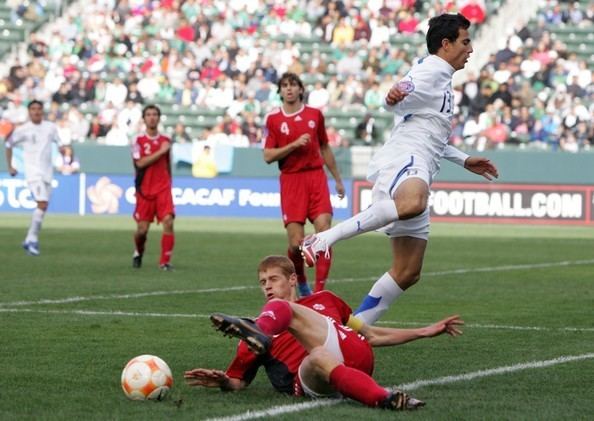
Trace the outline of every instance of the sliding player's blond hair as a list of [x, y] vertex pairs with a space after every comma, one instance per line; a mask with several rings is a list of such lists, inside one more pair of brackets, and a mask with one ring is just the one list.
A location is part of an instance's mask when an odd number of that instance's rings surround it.
[[296, 273], [294, 265], [290, 259], [285, 256], [276, 255], [272, 255], [266, 257], [262, 259], [258, 266], [258, 275], [262, 272], [268, 269], [273, 268], [279, 268], [282, 272], [287, 278]]

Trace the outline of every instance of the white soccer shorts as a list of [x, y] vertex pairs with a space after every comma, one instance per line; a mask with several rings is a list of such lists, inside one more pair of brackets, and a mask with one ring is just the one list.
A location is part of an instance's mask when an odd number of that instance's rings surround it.
[[48, 183], [41, 180], [37, 180], [28, 182], [28, 187], [35, 201], [40, 202], [49, 202], [50, 197], [52, 189], [51, 183]]
[[[432, 177], [427, 164], [424, 160], [417, 155], [407, 154], [403, 154], [401, 158], [395, 160], [392, 165], [384, 168], [380, 171], [372, 189], [372, 202], [383, 200], [393, 200], [397, 188], [405, 181], [412, 178], [420, 178], [429, 186], [431, 185]], [[423, 213], [413, 218], [406, 220], [397, 220], [377, 230], [379, 232], [385, 233], [391, 238], [407, 236], [421, 239], [428, 240], [430, 223], [430, 212], [428, 206]]]
[[[323, 346], [324, 348], [335, 356], [339, 362], [344, 363], [344, 358], [339, 344], [338, 333], [332, 319], [326, 318], [328, 328], [326, 340]], [[337, 392], [333, 392], [325, 394], [314, 391], [311, 387], [306, 384], [301, 373], [302, 367], [301, 365], [298, 370], [298, 374], [304, 394], [316, 399], [325, 398], [337, 398], [341, 397], [341, 394]]]

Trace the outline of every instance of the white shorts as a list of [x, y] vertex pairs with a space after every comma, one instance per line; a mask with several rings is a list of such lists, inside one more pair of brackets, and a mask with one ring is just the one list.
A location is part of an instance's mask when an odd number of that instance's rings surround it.
[[40, 202], [49, 202], [50, 196], [52, 189], [51, 183], [48, 183], [41, 180], [37, 180], [28, 182], [28, 187], [35, 201]]
[[[372, 202], [376, 202], [382, 200], [393, 200], [397, 188], [406, 180], [413, 178], [421, 178], [429, 187], [432, 182], [432, 176], [426, 161], [416, 155], [408, 154], [394, 161], [393, 164], [380, 170], [372, 189]], [[390, 238], [408, 236], [427, 240], [429, 235], [430, 217], [429, 207], [427, 207], [424, 212], [413, 218], [406, 220], [399, 220], [391, 223], [377, 230], [377, 231], [387, 234]]]
[[[335, 356], [340, 363], [344, 363], [344, 358], [339, 343], [338, 334], [333, 321], [328, 318], [326, 318], [328, 329], [327, 337], [323, 347]], [[337, 398], [341, 397], [341, 394], [337, 392], [333, 392], [326, 394], [319, 393], [312, 390], [304, 381], [301, 371], [302, 366], [300, 366], [298, 370], [298, 375], [304, 394], [313, 398]]]

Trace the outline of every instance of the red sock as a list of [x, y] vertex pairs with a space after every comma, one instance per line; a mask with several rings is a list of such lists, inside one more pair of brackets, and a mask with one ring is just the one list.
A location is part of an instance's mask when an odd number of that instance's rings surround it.
[[315, 268], [316, 273], [315, 288], [314, 292], [318, 292], [325, 289], [325, 284], [327, 280], [331, 266], [332, 253], [332, 248], [328, 248], [329, 256], [327, 259], [323, 253], [318, 256]]
[[300, 252], [294, 253], [290, 247], [287, 252], [287, 255], [294, 265], [299, 284], [307, 283], [307, 280], [304, 269], [304, 262]]
[[269, 302], [263, 307], [261, 312], [256, 321], [257, 326], [265, 333], [268, 335], [275, 335], [287, 330], [290, 324], [292, 317], [292, 312], [289, 302], [282, 300], [274, 300]]
[[143, 255], [145, 248], [145, 243], [147, 238], [147, 234], [139, 234], [135, 233], [134, 238], [135, 245], [136, 249], [136, 251], [139, 255]]
[[173, 233], [169, 234], [163, 233], [161, 240], [161, 252], [160, 263], [161, 265], [166, 264], [170, 262], [173, 249], [174, 248], [175, 238]]
[[358, 401], [368, 406], [375, 407], [384, 399], [389, 395], [389, 392], [375, 382], [372, 377], [362, 371], [352, 368], [347, 367], [344, 365], [338, 365], [330, 374], [330, 382], [334, 388], [344, 396]]

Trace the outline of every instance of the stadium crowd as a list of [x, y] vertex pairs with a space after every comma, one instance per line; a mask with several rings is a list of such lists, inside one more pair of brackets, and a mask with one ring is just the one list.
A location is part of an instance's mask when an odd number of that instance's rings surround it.
[[[354, 128], [335, 127], [327, 120], [331, 144], [337, 147], [382, 142], [384, 129], [372, 116], [379, 112], [383, 95], [396, 80], [407, 72], [414, 58], [427, 54], [422, 35], [428, 19], [438, 13], [460, 11], [479, 25], [488, 19], [489, 11], [481, 1], [359, 0], [239, 0], [231, 2], [212, 0], [105, 0], [76, 3], [46, 28], [48, 32], [30, 34], [26, 61], [13, 63], [8, 76], [0, 82], [0, 103], [3, 109], [0, 132], [26, 119], [26, 102], [35, 97], [50, 105], [48, 118], [57, 122], [65, 143], [91, 141], [111, 145], [128, 145], [131, 137], [140, 128], [142, 103], [156, 102], [177, 112], [164, 118], [164, 122], [175, 141], [206, 140], [244, 147], [261, 145], [263, 115], [281, 103], [276, 90], [276, 79], [285, 71], [296, 72], [308, 83], [306, 103], [324, 110], [344, 110], [358, 121]], [[594, 142], [594, 76], [587, 63], [553, 38], [546, 27], [564, 22], [583, 27], [594, 25], [594, 4], [585, 9], [547, 0], [534, 25], [522, 26], [509, 37], [506, 48], [492, 55], [488, 63], [456, 90], [457, 108], [453, 140], [459, 146], [478, 149], [499, 148], [512, 143], [546, 149], [574, 151], [589, 149]], [[222, 110], [219, 116], [198, 126], [192, 126], [203, 110]], [[396, 48], [391, 39], [406, 36], [412, 41], [408, 48]], [[191, 110], [196, 114], [185, 115], [178, 110]]]

